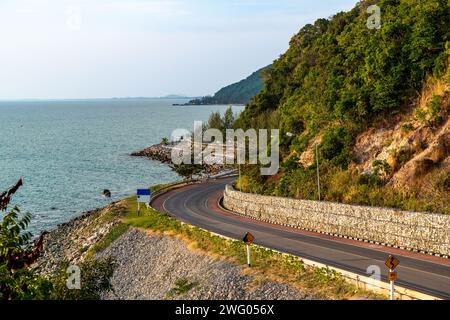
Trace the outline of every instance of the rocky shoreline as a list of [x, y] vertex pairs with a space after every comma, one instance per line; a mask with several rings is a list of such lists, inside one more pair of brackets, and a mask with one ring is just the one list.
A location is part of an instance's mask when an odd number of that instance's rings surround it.
[[90, 249], [101, 240], [104, 236], [110, 232], [113, 227], [120, 223], [119, 217], [110, 217], [112, 211], [119, 208], [124, 205], [120, 201], [111, 204], [103, 208], [89, 211], [65, 223], [59, 225], [45, 234], [43, 244], [43, 253], [34, 264], [32, 267], [37, 270], [40, 274], [47, 275], [53, 275], [58, 269], [61, 262], [65, 261], [71, 264], [76, 264], [82, 262], [86, 257]]
[[146, 148], [140, 151], [134, 152], [130, 154], [131, 156], [140, 157], [145, 157], [152, 160], [158, 161], [164, 163], [171, 164], [171, 149], [170, 147], [160, 143], [161, 144], [156, 144]]
[[44, 252], [33, 266], [40, 274], [49, 275], [55, 274], [61, 262], [66, 261], [75, 265], [86, 260], [90, 254], [93, 259], [112, 257], [116, 266], [112, 279], [113, 290], [103, 294], [102, 299], [186, 299], [190, 300], [213, 299], [313, 299], [314, 297], [288, 284], [271, 280], [264, 276], [251, 274], [245, 268], [194, 250], [185, 242], [172, 235], [154, 234], [134, 228], [130, 229], [103, 250], [92, 255], [91, 249], [103, 239], [120, 222], [120, 215], [126, 207], [123, 200], [99, 209], [88, 212], [79, 217], [58, 226], [44, 236]]
[[[144, 157], [156, 161], [167, 164], [172, 164], [171, 157], [172, 148], [176, 144], [171, 144], [167, 145], [160, 143], [146, 148], [142, 150], [131, 153], [130, 155], [136, 157]], [[205, 165], [205, 169], [202, 174], [204, 176], [208, 176], [215, 175], [221, 173], [225, 169], [224, 165], [215, 164], [213, 165]]]

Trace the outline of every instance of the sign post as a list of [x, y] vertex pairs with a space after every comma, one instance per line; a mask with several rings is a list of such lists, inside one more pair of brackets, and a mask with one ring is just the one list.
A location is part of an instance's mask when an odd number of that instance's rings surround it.
[[390, 300], [394, 300], [394, 283], [397, 278], [397, 274], [394, 270], [399, 264], [399, 260], [393, 256], [391, 254], [386, 261], [385, 264], [389, 269], [388, 278], [388, 279], [390, 282]]
[[239, 162], [239, 182], [240, 192], [242, 192], [242, 186], [241, 171], [241, 166]]
[[317, 143], [316, 146], [316, 160], [317, 178], [318, 196], [318, 201], [321, 201], [320, 186], [320, 180], [319, 163], [318, 145]]
[[253, 242], [255, 238], [254, 237], [250, 232], [246, 232], [248, 233], [244, 236], [243, 240], [246, 245], [247, 261], [248, 267], [251, 267], [250, 252], [250, 246]]
[[137, 211], [139, 216], [140, 208], [140, 203], [144, 203], [148, 206], [149, 202], [150, 204], [151, 193], [150, 189], [137, 189]]

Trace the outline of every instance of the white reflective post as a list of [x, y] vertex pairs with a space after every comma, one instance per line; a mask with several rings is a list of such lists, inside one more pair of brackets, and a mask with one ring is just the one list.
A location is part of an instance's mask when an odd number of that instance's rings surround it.
[[[394, 281], [392, 280], [390, 280], [390, 300], [394, 300]], [[393, 272], [393, 269], [388, 270], [391, 272]]]
[[250, 247], [247, 243], [246, 247], [247, 257], [247, 263], [249, 267], [251, 266], [250, 255]]

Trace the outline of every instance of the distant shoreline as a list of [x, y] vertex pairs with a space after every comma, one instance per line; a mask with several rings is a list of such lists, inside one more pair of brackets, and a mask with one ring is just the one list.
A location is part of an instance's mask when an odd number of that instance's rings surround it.
[[0, 102], [57, 102], [62, 101], [60, 102], [71, 101], [106, 101], [111, 100], [115, 101], [122, 100], [126, 101], [127, 100], [191, 100], [193, 97], [112, 97], [110, 98], [84, 98], [62, 99], [64, 98], [58, 99], [35, 98], [25, 99], [0, 99]]
[[182, 104], [172, 104], [172, 106], [221, 106], [225, 105], [238, 106], [245, 106], [245, 104], [233, 103], [223, 103], [205, 104], [195, 104], [186, 103]]

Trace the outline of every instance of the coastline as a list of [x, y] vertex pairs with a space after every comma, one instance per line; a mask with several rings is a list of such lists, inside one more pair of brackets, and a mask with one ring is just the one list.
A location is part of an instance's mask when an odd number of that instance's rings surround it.
[[91, 249], [107, 234], [116, 226], [120, 223], [119, 217], [106, 217], [115, 210], [112, 209], [120, 208], [123, 199], [112, 203], [104, 207], [85, 212], [78, 216], [49, 230], [44, 232], [44, 248], [43, 253], [33, 265], [32, 268], [36, 269], [40, 274], [47, 275], [52, 275], [57, 271], [60, 263], [66, 261], [72, 264], [76, 264], [84, 260]]

